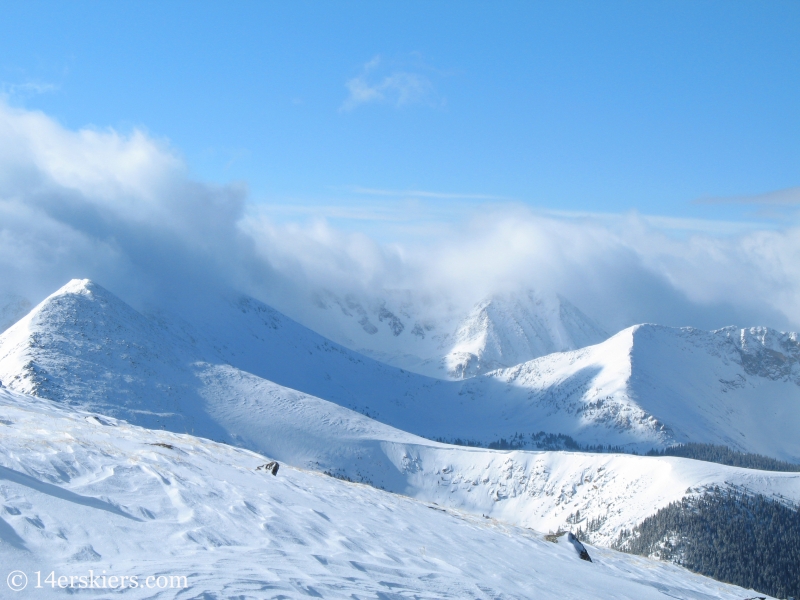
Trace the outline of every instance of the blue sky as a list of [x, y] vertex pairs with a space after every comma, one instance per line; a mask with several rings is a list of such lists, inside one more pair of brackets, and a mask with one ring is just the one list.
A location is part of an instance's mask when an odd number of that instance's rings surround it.
[[[10, 104], [41, 110], [71, 130], [89, 125], [126, 132], [139, 127], [168, 142], [183, 156], [193, 176], [210, 182], [244, 181], [250, 188], [250, 202], [266, 204], [282, 219], [312, 214], [382, 218], [376, 208], [435, 211], [444, 220], [477, 203], [521, 202], [537, 210], [618, 213], [630, 211], [669, 217], [750, 220], [793, 219], [794, 192], [776, 202], [745, 198], [800, 186], [800, 2], [669, 2], [370, 3], [162, 2], [4, 3], [0, 25], [0, 81]], [[735, 202], [697, 202], [709, 198], [734, 198]]]
[[800, 2], [358, 2], [88, 2], [52, 3], [3, 3], [0, 15], [0, 294], [39, 300], [73, 277], [92, 278], [131, 301], [197, 294], [211, 286], [246, 291], [303, 321], [305, 303], [319, 288], [376, 298], [393, 289], [434, 296], [466, 306], [502, 290], [529, 288], [560, 292], [610, 331], [644, 321], [711, 328], [732, 324], [800, 328]]

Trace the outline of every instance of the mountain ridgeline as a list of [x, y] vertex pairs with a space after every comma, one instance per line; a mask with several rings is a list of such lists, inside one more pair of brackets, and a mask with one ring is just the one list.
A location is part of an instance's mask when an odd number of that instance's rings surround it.
[[[783, 461], [759, 454], [740, 452], [721, 445], [696, 443], [685, 443], [662, 449], [651, 449], [643, 455], [656, 457], [673, 456], [750, 469], [781, 472], [800, 472], [800, 464]], [[620, 453], [640, 455], [637, 451], [621, 446], [603, 445], [582, 445], [570, 436], [563, 434], [554, 434], [541, 431], [527, 435], [519, 433], [486, 444], [474, 440], [435, 438], [439, 442], [469, 447], [506, 450], [529, 450], [562, 451], [597, 453]]]
[[777, 460], [770, 457], [752, 453], [745, 453], [732, 450], [726, 446], [710, 444], [686, 443], [659, 450], [650, 450], [646, 456], [673, 456], [687, 458], [738, 467], [761, 470], [787, 472], [800, 472], [800, 464]]
[[[482, 447], [573, 449], [572, 440], [584, 450], [616, 449], [641, 453], [689, 442], [728, 446], [738, 452], [765, 455], [781, 461], [800, 462], [800, 442], [794, 425], [800, 421], [800, 358], [796, 334], [784, 334], [765, 328], [725, 329], [712, 332], [647, 325], [628, 328], [599, 344], [577, 350], [554, 353], [511, 367], [460, 381], [446, 381], [419, 375], [370, 359], [326, 339], [254, 299], [236, 295], [209, 301], [207, 309], [141, 314], [96, 283], [74, 280], [35, 307], [26, 317], [0, 335], [0, 380], [12, 389], [62, 401], [82, 403], [143, 425], [190, 432], [211, 422], [197, 410], [209, 405], [203, 398], [211, 380], [200, 372], [233, 367], [244, 373], [354, 410], [398, 429], [430, 439], [463, 440]], [[551, 441], [540, 436], [563, 436]]]

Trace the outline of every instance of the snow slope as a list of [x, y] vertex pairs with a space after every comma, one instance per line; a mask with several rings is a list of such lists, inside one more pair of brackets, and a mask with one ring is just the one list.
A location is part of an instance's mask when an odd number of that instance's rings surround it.
[[13, 389], [53, 399], [79, 402], [86, 407], [150, 427], [198, 433], [221, 440], [226, 432], [219, 425], [227, 397], [223, 386], [212, 393], [209, 382], [228, 368], [255, 383], [263, 380], [327, 400], [426, 438], [465, 439], [487, 443], [519, 433], [530, 442], [529, 434], [541, 431], [566, 434], [585, 444], [625, 445], [642, 450], [684, 441], [720, 443], [743, 450], [800, 462], [800, 441], [791, 429], [800, 419], [797, 334], [782, 334], [766, 329], [703, 331], [644, 325], [630, 328], [597, 345], [571, 352], [553, 354], [457, 383], [432, 379], [379, 363], [327, 340], [255, 300], [244, 297], [220, 300], [204, 311], [188, 312], [182, 318], [165, 314], [144, 316], [96, 284], [83, 280], [68, 283], [0, 337], [0, 380]]
[[584, 444], [626, 445], [640, 451], [686, 441], [715, 443], [800, 463], [800, 439], [792, 434], [792, 424], [800, 421], [800, 369], [797, 334], [784, 334], [765, 328], [728, 328], [714, 332], [647, 325], [631, 327], [599, 344], [571, 352], [554, 353], [517, 366], [459, 382], [435, 380], [376, 363], [320, 337], [254, 299], [239, 299], [233, 312], [220, 305], [201, 327], [215, 340], [224, 340], [227, 361], [259, 376], [354, 409], [399, 428], [430, 438], [464, 439], [487, 443], [519, 433], [526, 435], [541, 431], [567, 434]]
[[304, 314], [311, 328], [347, 347], [386, 363], [422, 374], [443, 379], [464, 379], [499, 368], [512, 366], [550, 353], [575, 349], [597, 343], [609, 337], [602, 329], [565, 299], [557, 295], [528, 290], [523, 292], [497, 294], [482, 300], [465, 313], [443, 302], [435, 303], [400, 293], [372, 301], [361, 301], [350, 295], [341, 297], [329, 292], [320, 292], [314, 295], [313, 307]]
[[[239, 355], [225, 358], [243, 369], [286, 386], [337, 402], [404, 430], [430, 438], [464, 439], [487, 443], [519, 433], [526, 435], [541, 431], [566, 434], [585, 444], [625, 445], [641, 451], [687, 441], [723, 444], [738, 449], [800, 462], [800, 439], [792, 433], [793, 424], [800, 422], [800, 383], [796, 334], [783, 334], [764, 328], [741, 330], [730, 328], [714, 332], [645, 325], [630, 328], [597, 345], [570, 352], [551, 354], [517, 366], [459, 382], [445, 382], [391, 369], [318, 338], [273, 314], [268, 327], [256, 317], [267, 309], [250, 299], [245, 310], [233, 314], [218, 310], [212, 337], [226, 340], [227, 348], [239, 348]], [[244, 338], [253, 343], [245, 350], [242, 345]]]
[[[126, 585], [125, 598], [401, 598], [462, 598], [742, 599], [753, 593], [705, 578], [671, 565], [589, 546], [592, 563], [580, 560], [572, 544], [546, 542], [539, 533], [339, 480], [282, 465], [276, 477], [257, 469], [269, 459], [251, 452], [191, 436], [144, 429], [0, 389], [0, 497], [0, 559], [7, 572], [23, 571], [29, 586], [13, 597], [62, 597], [88, 583], [93, 575], [97, 586]], [[56, 582], [71, 589], [52, 588], [48, 580]], [[42, 588], [36, 590], [37, 570]]]
[[203, 392], [207, 384], [200, 374], [214, 368], [230, 367], [268, 381], [369, 413], [371, 404], [392, 403], [412, 389], [415, 395], [442, 382], [393, 368], [334, 344], [256, 300], [238, 296], [211, 302], [205, 308], [180, 317], [172, 314], [143, 315], [100, 286], [86, 280], [73, 280], [39, 304], [25, 317], [0, 336], [0, 381], [12, 389], [56, 400], [80, 402], [83, 406], [149, 427], [189, 432], [202, 429], [210, 438], [220, 433], [213, 430]]

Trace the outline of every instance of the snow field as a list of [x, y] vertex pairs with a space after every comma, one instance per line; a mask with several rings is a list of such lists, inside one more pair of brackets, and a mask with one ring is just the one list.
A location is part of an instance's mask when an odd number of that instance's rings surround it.
[[[402, 598], [558, 598], [643, 599], [673, 597], [698, 599], [747, 597], [747, 591], [693, 574], [674, 566], [588, 546], [593, 564], [580, 560], [571, 544], [547, 542], [536, 532], [291, 467], [282, 466], [276, 477], [254, 469], [268, 459], [255, 453], [187, 435], [149, 430], [0, 389], [0, 493], [3, 505], [0, 524], [0, 556], [7, 569], [70, 575], [106, 571], [106, 575], [186, 575], [189, 590], [126, 589], [123, 593], [130, 598]], [[15, 597], [63, 596], [68, 591], [47, 588], [22, 590]], [[104, 598], [103, 591], [84, 593]]]

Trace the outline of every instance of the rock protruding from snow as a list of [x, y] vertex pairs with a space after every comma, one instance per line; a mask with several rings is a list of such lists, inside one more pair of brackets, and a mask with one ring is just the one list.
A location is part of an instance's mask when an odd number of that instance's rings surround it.
[[738, 329], [734, 327], [729, 327], [717, 331], [716, 334], [729, 340], [739, 353], [742, 366], [748, 374], [776, 380], [783, 379], [791, 379], [800, 386], [800, 344], [797, 333], [782, 333], [766, 327], [754, 327], [746, 329]]
[[277, 476], [279, 469], [280, 464], [276, 461], [271, 461], [261, 465], [256, 468], [257, 471], [262, 470], [266, 473], [270, 473], [274, 476]]
[[590, 562], [592, 562], [588, 552], [585, 547], [571, 531], [567, 535], [567, 541], [572, 544], [578, 554], [580, 559]]

